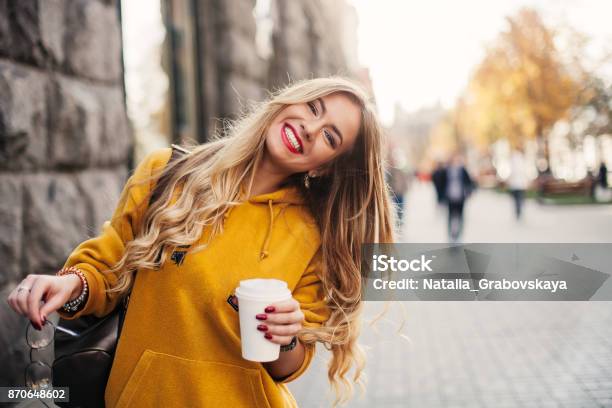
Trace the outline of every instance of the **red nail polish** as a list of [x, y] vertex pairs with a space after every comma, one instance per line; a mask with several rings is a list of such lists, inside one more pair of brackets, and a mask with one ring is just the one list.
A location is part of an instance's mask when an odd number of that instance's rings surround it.
[[267, 313], [271, 313], [275, 311], [275, 307], [273, 306], [269, 306], [265, 308], [265, 312]]
[[269, 333], [267, 333], [263, 336], [267, 339], [271, 339], [272, 337], [273, 336]]
[[265, 325], [261, 324], [257, 326], [257, 329], [261, 331], [267, 331], [268, 329], [269, 328]]
[[257, 314], [256, 317], [258, 320], [265, 320], [267, 319], [267, 315], [263, 314]]

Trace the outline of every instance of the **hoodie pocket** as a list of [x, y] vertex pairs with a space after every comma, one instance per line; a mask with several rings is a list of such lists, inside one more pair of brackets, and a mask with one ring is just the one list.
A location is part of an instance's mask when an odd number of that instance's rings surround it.
[[258, 369], [250, 369], [231, 364], [217, 362], [192, 360], [166, 354], [145, 350], [124, 388], [117, 402], [117, 407], [152, 406], [175, 407], [215, 407], [219, 406], [271, 408], [264, 391], [261, 375]]

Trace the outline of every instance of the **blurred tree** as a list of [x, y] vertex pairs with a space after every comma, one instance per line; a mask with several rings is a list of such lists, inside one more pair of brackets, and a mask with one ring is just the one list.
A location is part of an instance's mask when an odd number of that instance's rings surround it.
[[586, 96], [584, 106], [592, 110], [595, 116], [593, 120], [588, 123], [587, 134], [598, 136], [605, 134], [612, 134], [612, 85], [606, 85], [602, 79], [594, 76], [592, 76], [588, 82], [588, 88], [590, 91]]
[[536, 139], [541, 150], [541, 155], [548, 161], [547, 133], [556, 121], [567, 116], [579, 93], [580, 89], [576, 79], [563, 63], [555, 45], [555, 31], [545, 26], [537, 12], [531, 9], [522, 9], [516, 16], [508, 17], [509, 29], [501, 33], [495, 44], [488, 49], [483, 60], [476, 70], [468, 87], [466, 101], [464, 108], [465, 118], [461, 123], [464, 134], [469, 135], [476, 143], [487, 144], [500, 138], [507, 138], [513, 146], [520, 145], [527, 139]]
[[590, 45], [591, 38], [569, 26], [561, 26], [559, 32], [564, 46], [562, 55], [568, 68], [577, 80], [579, 87], [573, 106], [570, 111], [569, 119], [570, 125], [568, 134], [570, 145], [575, 148], [582, 145], [584, 137], [588, 135], [597, 137], [603, 135], [612, 133], [612, 84], [601, 77], [601, 73], [612, 61], [612, 51], [608, 50], [597, 57], [588, 53], [587, 49]]

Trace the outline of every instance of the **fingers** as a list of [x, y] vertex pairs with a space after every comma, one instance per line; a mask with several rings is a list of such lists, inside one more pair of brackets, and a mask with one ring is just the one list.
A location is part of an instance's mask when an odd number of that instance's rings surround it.
[[36, 328], [41, 328], [43, 323], [40, 315], [40, 311], [41, 301], [46, 290], [47, 290], [47, 286], [41, 277], [33, 282], [32, 286], [27, 297], [27, 316], [29, 320], [33, 323]]
[[[301, 323], [304, 319], [304, 315], [301, 309], [293, 312], [287, 313], [277, 313], [279, 312], [269, 313], [265, 314], [266, 318], [264, 319], [257, 319], [262, 321], [263, 323], [276, 324], [284, 324], [284, 325], [296, 323]], [[261, 316], [260, 314], [256, 316]]]
[[55, 293], [46, 300], [44, 304], [40, 309], [40, 314], [43, 319], [46, 319], [47, 316], [57, 310], [67, 302], [67, 296], [61, 294], [61, 293]]
[[282, 345], [289, 344], [294, 336], [303, 328], [304, 314], [301, 310], [299, 302], [293, 298], [289, 300], [268, 305], [265, 309], [263, 313], [257, 314], [256, 317], [260, 322], [257, 329], [261, 331], [265, 338], [274, 343]]
[[[49, 296], [49, 292], [54, 292], [52, 283], [49, 277], [40, 275], [29, 275], [16, 287], [15, 287], [7, 299], [7, 302], [13, 310], [29, 319], [36, 328], [40, 329], [44, 323], [44, 321], [50, 313], [60, 308], [64, 304], [66, 295], [62, 296], [61, 291], [56, 294]], [[40, 306], [45, 297], [49, 297], [45, 302], [44, 306]]]
[[293, 336], [281, 336], [273, 335], [269, 333], [266, 333], [265, 337], [270, 341], [277, 344], [284, 345], [288, 345], [292, 340]]
[[14, 302], [16, 307], [16, 311], [20, 314], [27, 317], [28, 307], [27, 300], [31, 290], [31, 285], [34, 280], [33, 275], [28, 275], [14, 290], [15, 295]]
[[266, 325], [268, 329], [264, 332], [275, 336], [286, 336], [290, 339], [295, 335], [302, 329], [302, 325], [299, 323], [288, 325]]
[[274, 308], [273, 312], [277, 312], [283, 313], [292, 312], [300, 309], [300, 305], [298, 301], [293, 298], [289, 299], [289, 300], [272, 304], [265, 308], [264, 312], [269, 313], [270, 308]]

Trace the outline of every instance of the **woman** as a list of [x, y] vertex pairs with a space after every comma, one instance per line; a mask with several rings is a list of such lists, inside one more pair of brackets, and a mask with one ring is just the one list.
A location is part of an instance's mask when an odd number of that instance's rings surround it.
[[[59, 312], [66, 319], [88, 314], [102, 316], [110, 312], [134, 282], [130, 303], [105, 395], [106, 406], [192, 406], [281, 407], [297, 405], [285, 384], [299, 377], [312, 361], [316, 342], [322, 342], [333, 354], [327, 374], [336, 392], [336, 403], [348, 400], [353, 388], [345, 374], [356, 364], [354, 381], [362, 385], [363, 354], [357, 343], [361, 305], [360, 251], [362, 243], [393, 242], [393, 219], [383, 172], [381, 129], [365, 93], [350, 81], [339, 78], [323, 78], [300, 82], [281, 91], [228, 129], [229, 136], [198, 147], [167, 165], [172, 149], [160, 149], [144, 159], [128, 182], [111, 221], [104, 224], [102, 234], [81, 244], [69, 257], [64, 267], [74, 267], [63, 276], [29, 275], [9, 296], [9, 304], [40, 328], [47, 316], [70, 300], [75, 313]], [[241, 280], [258, 277], [285, 279], [292, 292], [292, 300], [271, 304], [258, 314], [260, 334], [276, 344], [290, 345], [295, 335], [298, 340], [294, 348], [280, 353], [278, 361], [259, 363], [242, 360], [238, 317], [231, 296]], [[157, 178], [170, 177], [165, 191], [148, 207], [148, 200]], [[86, 282], [89, 294], [82, 297]]]

